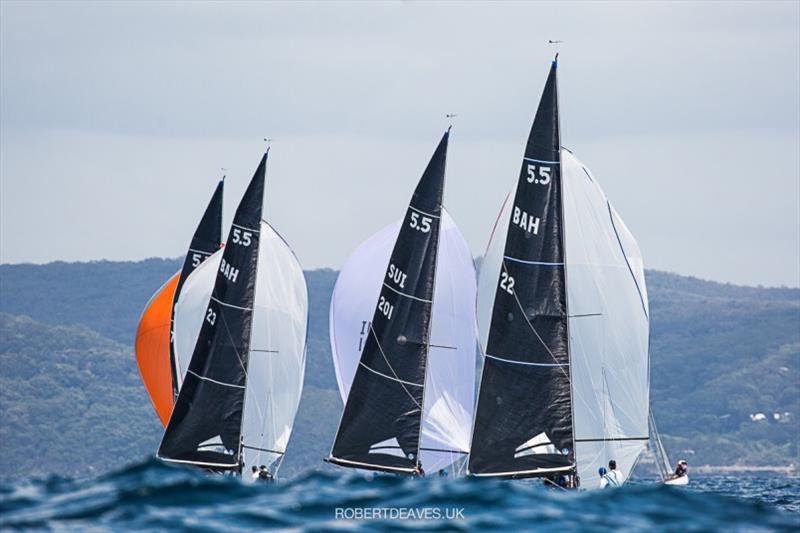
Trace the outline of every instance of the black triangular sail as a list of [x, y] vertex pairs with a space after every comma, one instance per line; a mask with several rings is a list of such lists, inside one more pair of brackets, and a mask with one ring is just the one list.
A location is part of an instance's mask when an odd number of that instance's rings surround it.
[[476, 475], [518, 477], [546, 475], [553, 472], [572, 470], [575, 465], [569, 358], [562, 194], [560, 160], [560, 144], [556, 65], [555, 60], [552, 65], [530, 133], [511, 210], [502, 263], [499, 274], [486, 347], [469, 463], [469, 473]]
[[341, 466], [410, 473], [420, 466], [419, 459], [420, 434], [438, 247], [449, 129], [437, 147], [414, 192], [391, 255], [384, 282], [330, 456], [327, 461]]
[[173, 396], [177, 399], [178, 391], [178, 366], [173, 343], [175, 305], [179, 298], [183, 285], [190, 274], [201, 264], [220, 248], [222, 237], [222, 217], [224, 177], [218, 184], [194, 234], [184, 261], [173, 298], [172, 314], [170, 324], [170, 358], [172, 373]]
[[159, 457], [168, 461], [190, 463], [217, 469], [239, 469], [241, 453], [241, 430], [252, 322], [267, 155], [265, 153], [237, 209], [222, 257], [212, 294], [188, 370], [158, 452]]

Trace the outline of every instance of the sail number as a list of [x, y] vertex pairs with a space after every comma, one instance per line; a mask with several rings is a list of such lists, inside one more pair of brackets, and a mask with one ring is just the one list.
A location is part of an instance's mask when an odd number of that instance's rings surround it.
[[408, 276], [393, 264], [390, 264], [388, 272], [387, 277], [396, 283], [400, 288], [404, 288], [404, 284]]
[[393, 306], [384, 298], [386, 297], [381, 296], [378, 304], [378, 308], [384, 315], [387, 319], [391, 319], [393, 311]]
[[226, 279], [236, 284], [237, 277], [240, 269], [232, 267], [230, 263], [226, 262], [224, 258], [222, 258], [220, 264], [220, 271]]
[[551, 174], [552, 168], [548, 166], [543, 166], [531, 164], [527, 164], [527, 174], [528, 172], [527, 182], [536, 184], [547, 185], [551, 182]]
[[233, 228], [232, 233], [232, 240], [234, 244], [237, 244], [245, 247], [249, 247], [252, 241], [252, 232], [248, 231], [237, 228]]
[[535, 235], [538, 235], [539, 226], [540, 222], [540, 218], [529, 214], [523, 210], [516, 206], [514, 206], [512, 222], [524, 230]]
[[515, 282], [514, 278], [505, 272], [501, 272], [500, 284], [500, 288], [510, 294], [513, 294], [513, 289]]
[[213, 326], [215, 323], [217, 316], [216, 312], [210, 307], [209, 307], [207, 311], [206, 320], [209, 324]]
[[432, 218], [420, 214], [415, 212], [411, 212], [409, 226], [413, 229], [415, 229], [424, 233], [428, 233], [430, 231], [431, 227]]
[[201, 264], [203, 260], [203, 255], [198, 253], [193, 253], [192, 256], [192, 267], [195, 268]]

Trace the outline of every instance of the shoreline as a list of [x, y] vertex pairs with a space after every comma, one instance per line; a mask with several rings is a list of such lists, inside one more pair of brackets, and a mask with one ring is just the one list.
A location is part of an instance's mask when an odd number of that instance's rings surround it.
[[797, 473], [796, 465], [769, 465], [765, 466], [745, 465], [707, 465], [690, 466], [690, 471], [700, 474], [729, 473], [757, 472], [781, 473], [779, 474], [789, 475]]

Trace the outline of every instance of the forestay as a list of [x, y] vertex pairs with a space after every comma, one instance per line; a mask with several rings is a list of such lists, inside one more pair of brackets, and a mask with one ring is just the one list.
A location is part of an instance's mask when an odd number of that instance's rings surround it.
[[[475, 309], [476, 284], [474, 265], [467, 243], [447, 211], [443, 209], [441, 223], [433, 305], [431, 340], [428, 356], [420, 460], [428, 472], [443, 468], [463, 458], [468, 452], [474, 404], [475, 358], [476, 354]], [[393, 246], [397, 239], [402, 221], [398, 221], [381, 230], [366, 241], [354, 252], [340, 271], [332, 297], [329, 325], [333, 357], [340, 394], [345, 403], [358, 365], [376, 302], [380, 294]]]

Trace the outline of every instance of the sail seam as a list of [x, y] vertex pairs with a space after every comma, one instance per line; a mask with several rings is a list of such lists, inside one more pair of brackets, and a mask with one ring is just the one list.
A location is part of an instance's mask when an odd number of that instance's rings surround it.
[[528, 161], [546, 164], [560, 165], [560, 161], [549, 161], [533, 159], [534, 158], [523, 157], [523, 160]]
[[409, 205], [409, 209], [410, 209], [424, 215], [434, 218], [440, 218], [440, 215], [435, 215], [419, 209], [413, 206], [414, 205]]
[[189, 248], [188, 251], [206, 256], [210, 256], [213, 255], [213, 252], [208, 252], [208, 251], [191, 248]]
[[562, 363], [537, 363], [520, 361], [516, 360], [506, 359], [491, 355], [487, 353], [485, 357], [505, 362], [516, 364], [526, 365], [530, 366], [551, 367], [559, 367], [566, 365]]
[[414, 383], [397, 378], [384, 374], [369, 367], [362, 362], [359, 362], [360, 366], [362, 366], [368, 370], [378, 375], [391, 380], [417, 387], [423, 387], [423, 385]]
[[519, 263], [531, 265], [546, 266], [562, 266], [565, 264], [562, 262], [549, 262], [531, 261], [519, 259], [508, 256], [504, 256], [504, 259]]
[[199, 374], [187, 368], [187, 373], [191, 374], [199, 379], [207, 381], [212, 382], [219, 385], [231, 387], [244, 389], [245, 387], [241, 385], [232, 384], [219, 381]]
[[256, 229], [250, 228], [240, 225], [234, 223], [230, 224], [234, 227], [244, 230], [249, 231], [256, 233], [260, 233], [260, 229]]
[[399, 295], [418, 301], [425, 303], [432, 303], [432, 301], [416, 297], [412, 295], [404, 293], [392, 287], [386, 283], [384, 281], [383, 285], [387, 288], [396, 293]]
[[234, 308], [246, 311], [252, 311], [252, 308], [249, 308], [238, 306], [224, 302], [220, 300], [213, 296], [211, 296], [211, 300], [212, 300], [223, 306], [227, 307]]

